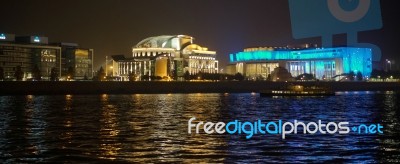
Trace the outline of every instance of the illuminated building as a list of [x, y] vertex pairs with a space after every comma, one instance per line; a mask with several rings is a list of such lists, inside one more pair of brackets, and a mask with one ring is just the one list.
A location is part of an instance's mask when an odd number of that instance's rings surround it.
[[48, 45], [48, 37], [31, 36], [17, 37], [12, 34], [8, 34], [0, 33], [0, 67], [3, 67], [5, 80], [14, 80], [14, 75], [17, 67], [20, 66], [24, 74], [23, 76], [23, 80], [27, 80], [32, 78], [32, 71], [36, 65], [38, 67], [43, 80], [46, 80], [50, 78], [52, 68], [54, 68], [58, 71], [60, 71], [61, 65], [61, 48], [57, 46], [52, 46]]
[[89, 49], [79, 48], [78, 44], [72, 43], [62, 43], [51, 45], [49, 45], [47, 37], [33, 36], [16, 36], [13, 34], [6, 34], [0, 33], [0, 65], [3, 69], [6, 80], [13, 80], [16, 67], [19, 65], [24, 73], [23, 80], [28, 80], [32, 78], [32, 71], [35, 66], [37, 66], [41, 72], [42, 80], [49, 80], [53, 67], [57, 72], [58, 76], [66, 76], [69, 67], [72, 67], [74, 72], [74, 79], [82, 79], [86, 78], [91, 79], [93, 75], [93, 49]]
[[194, 38], [186, 35], [164, 35], [162, 36], [149, 37], [141, 41], [132, 48], [133, 57], [126, 60], [121, 60], [121, 58], [113, 61], [118, 64], [113, 64], [113, 68], [117, 70], [117, 76], [125, 76], [130, 73], [134, 74], [136, 76], [141, 80], [148, 80], [143, 78], [144, 76], [149, 77], [174, 78], [178, 80], [182, 80], [185, 73], [196, 74], [200, 72], [205, 73], [218, 73], [218, 62], [216, 59], [216, 51], [210, 51], [206, 48], [193, 43]]
[[112, 63], [111, 67], [114, 68], [110, 71], [112, 71], [111, 76], [116, 76], [120, 77], [120, 81], [121, 80], [127, 81], [130, 74], [134, 74], [133, 71], [134, 68], [133, 67], [136, 62], [133, 58], [127, 58], [123, 55], [113, 55], [112, 58]]
[[305, 73], [312, 74], [318, 79], [334, 79], [340, 75], [349, 73], [353, 71], [356, 75], [359, 71], [364, 77], [369, 77], [372, 71], [372, 50], [368, 48], [342, 47], [332, 48], [307, 48], [301, 49], [297, 48], [274, 48], [263, 47], [261, 48], [249, 48], [235, 54], [230, 54], [230, 59], [231, 65], [227, 66], [227, 71], [231, 73], [236, 73], [238, 72], [250, 79], [266, 79], [276, 67], [285, 67], [291, 74], [294, 77]]
[[75, 80], [91, 79], [93, 78], [93, 62], [94, 50], [92, 49], [80, 48], [78, 44], [74, 43], [61, 43], [57, 44], [62, 48], [62, 67], [61, 76], [65, 78], [67, 76], [68, 72], [69, 69], [73, 69], [74, 75], [73, 74]]

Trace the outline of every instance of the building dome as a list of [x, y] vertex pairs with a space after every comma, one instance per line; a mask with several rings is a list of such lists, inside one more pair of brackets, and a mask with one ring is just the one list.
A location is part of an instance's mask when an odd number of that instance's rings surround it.
[[133, 47], [136, 48], [173, 48], [179, 50], [183, 45], [188, 44], [193, 42], [193, 37], [185, 35], [163, 35], [159, 36], [156, 36], [147, 38], [141, 41]]

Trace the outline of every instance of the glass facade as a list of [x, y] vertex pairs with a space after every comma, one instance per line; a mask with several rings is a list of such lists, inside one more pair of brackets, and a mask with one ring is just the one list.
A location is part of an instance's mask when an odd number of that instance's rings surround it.
[[65, 54], [65, 58], [63, 64], [63, 76], [67, 76], [68, 68], [72, 67], [74, 71], [74, 78], [77, 79], [84, 79], [86, 75], [87, 78], [92, 78], [93, 74], [93, 50], [91, 49], [71, 48], [66, 48], [64, 54]]
[[[314, 74], [317, 79], [330, 78], [345, 73], [349, 73], [352, 71], [355, 73], [359, 72], [364, 76], [370, 76], [372, 69], [372, 50], [368, 48], [338, 47], [340, 48], [333, 48], [299, 49], [266, 50], [258, 50], [241, 52], [234, 54], [230, 54], [230, 63], [245, 63], [249, 64], [258, 62], [267, 63], [280, 63], [279, 66], [286, 67], [293, 77], [305, 73]], [[253, 73], [246, 72], [246, 76], [251, 74]]]
[[20, 66], [24, 73], [23, 80], [26, 80], [32, 78], [32, 70], [36, 65], [40, 69], [43, 81], [50, 78], [51, 70], [53, 67], [60, 71], [60, 57], [61, 49], [58, 47], [48, 46], [30, 45], [10, 44], [4, 43], [6, 44], [0, 44], [0, 67], [2, 67], [4, 71], [4, 75], [6, 80], [13, 80], [15, 72], [17, 66]]
[[75, 50], [75, 76], [79, 77], [83, 77], [86, 76], [91, 77], [92, 71], [92, 52], [89, 50], [88, 50], [79, 49]]
[[39, 61], [40, 59], [40, 62], [35, 62], [35, 66], [36, 64], [39, 68], [41, 72], [41, 75], [46, 78], [44, 79], [49, 79], [49, 78], [51, 74], [51, 70], [52, 68], [61, 69], [58, 67], [60, 64], [60, 52], [58, 52], [54, 49], [39, 49], [36, 54], [34, 59], [35, 61]]
[[249, 64], [246, 64], [245, 67], [246, 72], [246, 76], [253, 80], [266, 80], [268, 76], [274, 69], [274, 68], [278, 67], [278, 63], [253, 63]]
[[328, 78], [328, 79], [333, 78], [338, 74], [341, 74], [341, 69], [336, 69], [336, 62], [333, 60], [312, 60], [310, 61], [290, 61], [286, 63], [286, 67], [293, 77], [296, 77], [302, 74], [314, 74], [317, 79], [321, 79]]

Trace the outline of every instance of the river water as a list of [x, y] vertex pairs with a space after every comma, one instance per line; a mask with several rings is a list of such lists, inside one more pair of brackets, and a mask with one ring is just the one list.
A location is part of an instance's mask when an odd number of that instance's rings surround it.
[[[253, 93], [233, 94], [145, 94], [123, 95], [52, 95], [0, 96], [0, 163], [51, 162], [144, 162], [186, 162], [190, 163], [201, 162], [225, 163], [240, 162], [275, 162], [280, 163], [295, 162], [366, 162], [375, 163], [400, 162], [400, 124], [399, 95], [392, 92], [375, 93], [371, 92], [340, 92], [337, 96], [327, 97], [296, 97], [288, 98], [276, 97], [266, 98]], [[248, 121], [264, 120], [271, 121], [283, 120], [287, 121], [300, 120], [306, 122], [322, 120], [335, 122], [346, 121], [353, 125], [378, 123], [384, 126], [384, 134], [320, 134], [288, 134], [284, 140], [280, 135], [256, 134], [248, 140], [245, 134], [188, 134], [188, 120], [196, 116], [196, 121], [227, 122], [235, 120]]]

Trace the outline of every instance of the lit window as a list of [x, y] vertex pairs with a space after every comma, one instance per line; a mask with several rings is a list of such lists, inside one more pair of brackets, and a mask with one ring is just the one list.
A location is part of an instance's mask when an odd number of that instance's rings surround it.
[[40, 41], [39, 37], [35, 36], [33, 41], [37, 43], [41, 42]]

